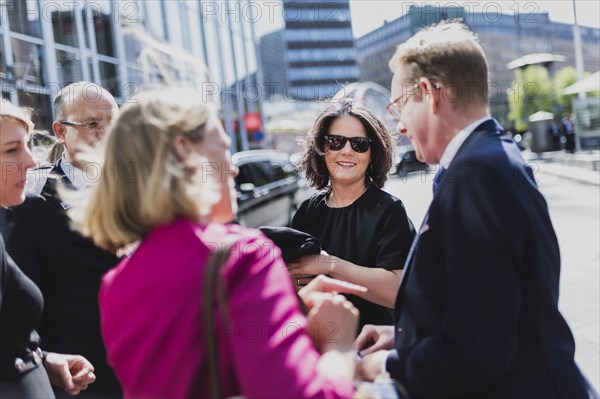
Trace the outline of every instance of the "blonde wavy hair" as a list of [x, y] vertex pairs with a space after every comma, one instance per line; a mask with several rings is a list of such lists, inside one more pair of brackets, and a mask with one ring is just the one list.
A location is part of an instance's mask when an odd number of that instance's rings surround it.
[[[183, 135], [193, 142], [202, 142], [213, 123], [217, 123], [212, 106], [202, 101], [202, 94], [189, 89], [173, 88], [161, 88], [142, 93], [123, 107], [120, 114], [109, 129], [104, 151], [105, 155], [99, 180], [91, 189], [91, 198], [87, 205], [71, 212], [76, 228], [102, 248], [113, 251], [122, 250], [142, 239], [155, 227], [181, 217], [202, 221], [208, 218], [212, 207], [220, 198], [217, 182], [202, 166], [193, 170], [183, 164], [174, 151], [173, 144], [176, 136]], [[209, 162], [199, 162], [200, 166]]]
[[32, 114], [32, 110], [29, 108], [18, 107], [14, 105], [8, 100], [4, 98], [0, 98], [0, 123], [6, 118], [10, 118], [16, 120], [22, 124], [25, 129], [27, 133], [31, 133], [34, 127], [34, 125], [31, 118]]

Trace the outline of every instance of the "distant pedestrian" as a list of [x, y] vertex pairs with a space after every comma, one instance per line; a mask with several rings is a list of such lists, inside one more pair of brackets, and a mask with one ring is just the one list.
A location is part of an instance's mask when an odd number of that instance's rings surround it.
[[552, 145], [552, 149], [550, 150], [560, 150], [560, 145], [561, 133], [560, 135], [561, 130], [558, 123], [557, 122], [553, 120], [550, 125], [549, 129], [549, 133], [551, 140]]
[[562, 129], [564, 134], [565, 140], [565, 149], [567, 153], [574, 154], [576, 147], [575, 134], [575, 130], [572, 116], [564, 116], [561, 121], [562, 125]]

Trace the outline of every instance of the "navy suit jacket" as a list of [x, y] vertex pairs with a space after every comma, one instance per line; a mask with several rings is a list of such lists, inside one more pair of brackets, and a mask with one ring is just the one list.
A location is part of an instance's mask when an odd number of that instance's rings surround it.
[[588, 385], [574, 361], [574, 339], [568, 326], [557, 308], [560, 265], [559, 247], [544, 198], [537, 188], [534, 176], [512, 139], [505, 138], [493, 119], [481, 124], [464, 142], [442, 179], [419, 233], [413, 253], [407, 261], [395, 309], [395, 349], [389, 354], [386, 366], [392, 377], [400, 382], [412, 397], [563, 397], [588, 397]]
[[97, 379], [86, 391], [82, 391], [82, 397], [104, 394], [120, 395], [121, 389], [111, 368], [106, 361], [106, 354], [101, 335], [98, 296], [102, 276], [119, 262], [119, 258], [95, 246], [92, 241], [72, 230], [69, 225], [70, 221], [65, 211], [68, 206], [57, 194], [57, 184], [60, 180], [70, 186], [61, 167], [57, 164], [48, 168], [34, 171], [32, 177], [39, 188], [28, 194], [24, 203], [8, 212], [10, 231], [7, 241], [7, 250], [23, 271], [36, 283], [43, 293], [45, 305], [39, 329], [43, 348], [49, 351], [84, 355], [94, 366]]

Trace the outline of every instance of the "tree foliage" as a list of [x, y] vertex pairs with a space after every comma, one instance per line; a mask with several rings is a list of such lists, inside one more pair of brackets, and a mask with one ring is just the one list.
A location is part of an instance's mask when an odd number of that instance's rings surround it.
[[572, 67], [566, 67], [558, 70], [554, 78], [555, 94], [561, 115], [556, 116], [560, 116], [572, 113], [572, 100], [576, 98], [578, 94], [564, 95], [563, 90], [569, 86], [577, 82], [578, 80], [576, 69]]
[[526, 68], [516, 70], [516, 79], [511, 86], [508, 93], [509, 111], [508, 120], [514, 124], [515, 128], [519, 131], [526, 130], [528, 116], [540, 111], [554, 112], [554, 96], [553, 85], [549, 78], [547, 69], [541, 66], [530, 66]]

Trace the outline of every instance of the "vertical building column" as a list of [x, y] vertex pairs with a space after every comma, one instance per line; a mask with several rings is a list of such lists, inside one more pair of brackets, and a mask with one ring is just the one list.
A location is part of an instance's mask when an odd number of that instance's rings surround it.
[[[3, 42], [5, 54], [5, 60], [7, 66], [13, 66], [14, 62], [11, 39], [9, 34], [10, 30], [8, 24], [4, 24], [3, 27]], [[14, 104], [19, 104], [18, 99], [17, 87], [17, 83], [15, 82], [11, 84], [4, 85], [4, 81], [1, 88], [2, 91], [8, 91], [10, 95], [9, 100]], [[7, 16], [7, 6], [6, 2], [0, 2], [0, 15]], [[13, 79], [15, 78], [13, 73]]]
[[[93, 76], [89, 79], [99, 84], [101, 83], [101, 78], [99, 68], [97, 48], [96, 41], [96, 34], [94, 25], [93, 20], [93, 7], [85, 7], [85, 21], [82, 22], [86, 24], [88, 32], [88, 39], [90, 43], [90, 58], [92, 62], [92, 68]], [[86, 1], [86, 3], [90, 1], [89, 0]]]
[[[113, 16], [114, 23], [112, 24], [114, 42], [116, 49], [116, 54], [118, 61], [118, 71], [119, 81], [118, 86], [119, 90], [118, 97], [124, 98], [130, 93], [126, 93], [126, 91], [130, 87], [127, 66], [127, 61], [125, 51], [124, 39], [122, 31], [120, 9], [117, 3], [118, 0], [111, 0], [111, 10], [118, 15]], [[137, 1], [134, 6], [139, 10], [140, 5]]]
[[[228, 97], [226, 87], [225, 88], [225, 97], [222, 96], [223, 87], [221, 87], [221, 95], [223, 110], [225, 129], [231, 138], [231, 152], [234, 153], [238, 151], [234, 124], [233, 119], [232, 105]], [[221, 83], [226, 86], [226, 73], [224, 65], [224, 61], [223, 50], [221, 46], [222, 41], [220, 29], [220, 22], [217, 15], [214, 15], [214, 24], [217, 47], [217, 52], [219, 60], [219, 66], [223, 82]]]
[[[261, 89], [264, 96], [268, 96], [267, 89], [264, 83], [264, 77], [262, 69], [262, 62], [260, 48], [258, 42], [256, 38], [254, 26], [254, 22], [249, 22], [250, 32], [250, 37], [253, 44], [256, 60], [256, 82], [257, 86]], [[260, 96], [259, 101], [258, 110], [260, 117], [261, 122], [261, 126], [265, 129], [265, 121], [262, 104], [262, 96]], [[246, 0], [248, 5], [252, 6], [252, 0]]]
[[[50, 19], [46, 18], [42, 15], [40, 23], [41, 23], [42, 36], [44, 43], [44, 70], [46, 74], [46, 79], [48, 90], [51, 100], [53, 100], [56, 95], [61, 88], [59, 82], [56, 57], [54, 35], [52, 23]], [[53, 115], [54, 113], [54, 106], [53, 101], [51, 101], [50, 107]]]
[[[228, 30], [230, 42], [230, 49], [232, 60], [234, 75], [234, 89], [237, 87], [240, 81], [238, 71], [237, 55], [235, 49], [235, 44], [234, 40], [232, 18], [231, 14], [228, 11], [226, 14]], [[241, 140], [242, 150], [248, 150], [249, 146], [246, 128], [244, 123], [245, 105], [243, 96], [239, 96], [242, 98], [236, 98], [237, 111], [238, 115], [238, 124]], [[227, 8], [227, 5], [233, 3], [235, 7], [237, 4], [234, 0], [230, 0], [223, 5]], [[233, 15], [237, 14], [234, 9]]]

